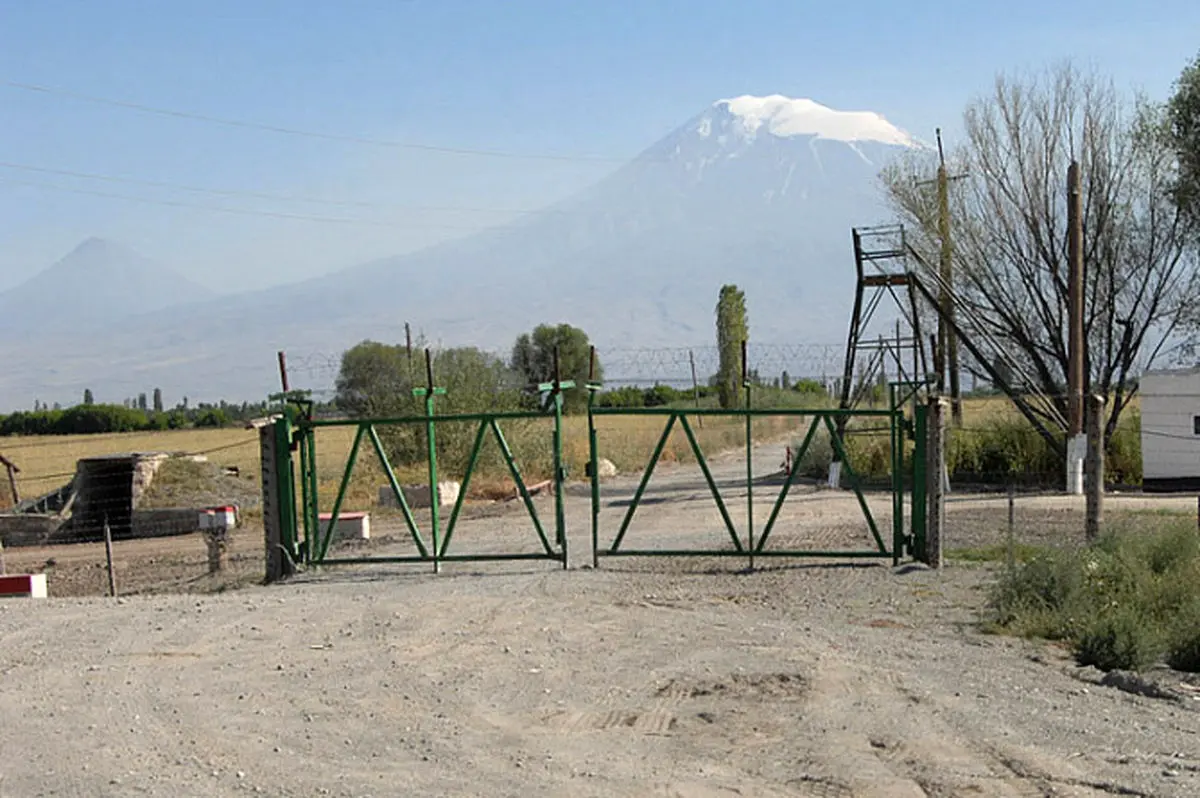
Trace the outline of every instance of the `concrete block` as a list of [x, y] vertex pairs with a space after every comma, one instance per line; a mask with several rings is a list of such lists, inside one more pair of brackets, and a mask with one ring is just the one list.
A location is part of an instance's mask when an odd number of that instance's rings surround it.
[[[406, 501], [411, 509], [431, 507], [429, 485], [406, 485], [402, 487]], [[451, 506], [457, 502], [461, 488], [460, 482], [455, 481], [438, 482], [438, 492], [441, 506]], [[389, 485], [379, 487], [379, 506], [396, 508], [399, 506], [394, 493]]]
[[19, 574], [13, 575], [0, 576], [0, 597], [48, 598], [46, 574]]
[[[333, 538], [340, 540], [370, 540], [370, 517], [368, 512], [348, 512], [339, 514], [338, 521], [335, 527]], [[323, 513], [318, 516], [322, 529], [327, 527], [332, 515], [331, 513]]]

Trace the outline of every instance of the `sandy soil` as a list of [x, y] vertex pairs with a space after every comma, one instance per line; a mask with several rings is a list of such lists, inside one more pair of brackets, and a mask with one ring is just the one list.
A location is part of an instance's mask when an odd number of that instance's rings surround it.
[[[573, 567], [566, 573], [552, 563], [450, 564], [437, 576], [426, 566], [374, 565], [303, 573], [288, 584], [203, 596], [174, 594], [0, 602], [0, 796], [263, 795], [991, 796], [1200, 795], [1200, 702], [1144, 698], [1097, 685], [1054, 646], [980, 634], [974, 627], [991, 575], [987, 568], [952, 565], [940, 573], [882, 562], [767, 560], [751, 573], [742, 559], [604, 559], [591, 570], [587, 498], [572, 491], [568, 508]], [[662, 472], [622, 545], [665, 548], [733, 545], [701, 477], [682, 466]], [[769, 546], [869, 547], [872, 538], [852, 497], [804, 487], [785, 506]], [[518, 505], [475, 515], [455, 533], [453, 551], [537, 550], [537, 539]], [[1003, 539], [1005, 500], [955, 497], [949, 545], [983, 545]], [[1022, 498], [1024, 537], [1046, 526], [1062, 537], [1083, 523], [1073, 498]], [[601, 541], [612, 541], [634, 481], [623, 477], [606, 486]], [[760, 530], [775, 493], [769, 474], [780, 460], [763, 450], [754, 510]], [[401, 529], [382, 526], [383, 538], [353, 552], [387, 554], [409, 550]], [[714, 478], [731, 484], [746, 466], [733, 456], [714, 462]], [[730, 517], [744, 530], [747, 502], [730, 486]], [[881, 494], [868, 503], [886, 530], [891, 500]], [[254, 563], [254, 536], [244, 535], [244, 553]], [[539, 499], [538, 510], [550, 529], [550, 505]], [[1175, 510], [1195, 509], [1191, 500], [1174, 500]]]

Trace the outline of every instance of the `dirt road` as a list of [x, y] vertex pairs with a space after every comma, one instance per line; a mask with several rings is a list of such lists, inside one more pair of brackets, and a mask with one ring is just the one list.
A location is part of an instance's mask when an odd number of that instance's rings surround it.
[[[201, 597], [180, 595], [0, 602], [0, 796], [319, 796], [471, 795], [488, 796], [1063, 796], [1200, 794], [1200, 714], [1191, 704], [1132, 696], [1082, 679], [1066, 657], [1051, 646], [979, 634], [973, 626], [990, 574], [983, 568], [951, 567], [941, 573], [877, 564], [771, 561], [750, 574], [741, 561], [608, 559], [595, 571], [586, 566], [587, 500], [573, 495], [569, 509], [577, 567], [565, 573], [551, 565], [451, 565], [439, 576], [409, 567], [381, 565], [303, 575], [288, 584]], [[729, 538], [702, 482], [682, 470], [663, 473], [665, 493], [639, 511], [628, 539], [662, 547]], [[803, 492], [781, 517], [780, 540], [869, 540], [856, 504], [842, 496]], [[466, 549], [536, 541], [518, 511], [467, 520], [455, 541]], [[619, 521], [626, 481], [608, 490], [606, 531]], [[732, 479], [740, 464], [735, 458], [716, 464], [718, 479]], [[747, 508], [733, 499], [730, 514], [741, 519]], [[404, 547], [400, 537], [370, 551]]]

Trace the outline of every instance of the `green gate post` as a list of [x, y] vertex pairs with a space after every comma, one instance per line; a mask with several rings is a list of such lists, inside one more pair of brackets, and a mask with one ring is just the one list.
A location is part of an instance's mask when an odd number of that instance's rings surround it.
[[927, 477], [927, 429], [928, 407], [918, 401], [914, 410], [914, 451], [912, 465], [912, 485], [911, 536], [910, 555], [921, 561], [926, 561]]
[[904, 510], [903, 487], [904, 450], [903, 411], [898, 408], [896, 383], [889, 383], [889, 406], [892, 414], [890, 422], [892, 447], [892, 477], [891, 481], [893, 510], [892, 514], [893, 540], [892, 557], [894, 566], [899, 565], [903, 547]]
[[434, 416], [436, 396], [445, 394], [445, 389], [434, 386], [431, 351], [427, 348], [425, 352], [427, 384], [426, 388], [413, 388], [413, 396], [424, 397], [425, 411], [425, 424], [427, 440], [427, 451], [431, 516], [431, 550], [435, 574], [440, 572], [440, 546], [439, 542], [440, 504], [440, 493], [438, 487], [438, 474]]
[[596, 396], [601, 387], [600, 383], [595, 381], [595, 347], [591, 346], [589, 356], [589, 372], [587, 385], [588, 395], [588, 409], [589, 471], [590, 480], [591, 510], [592, 566], [598, 569], [599, 557], [599, 509], [600, 503], [597, 435], [593, 410]]
[[747, 356], [747, 342], [742, 340], [742, 381], [745, 397], [745, 407], [747, 411], [745, 423], [746, 447], [746, 473], [748, 550], [749, 570], [753, 571], [755, 566], [754, 559], [755, 546], [754, 541], [753, 488], [753, 446], [752, 427], [753, 423], [751, 385], [749, 379]]
[[559, 350], [556, 345], [553, 355], [553, 381], [538, 386], [539, 391], [550, 391], [552, 399], [554, 416], [553, 445], [553, 463], [554, 475], [556, 540], [561, 554], [564, 569], [569, 568], [568, 545], [566, 533], [564, 484], [567, 476], [563, 461], [562, 435], [563, 415], [563, 390], [575, 387], [574, 381], [561, 381], [559, 358]]
[[295, 468], [291, 452], [292, 436], [293, 432], [291, 422], [286, 413], [274, 424], [276, 468], [276, 476], [278, 483], [279, 518], [282, 542], [294, 561], [302, 553], [306, 564], [309, 558], [309, 547], [305, 545], [302, 552], [298, 552], [298, 527], [296, 515]]

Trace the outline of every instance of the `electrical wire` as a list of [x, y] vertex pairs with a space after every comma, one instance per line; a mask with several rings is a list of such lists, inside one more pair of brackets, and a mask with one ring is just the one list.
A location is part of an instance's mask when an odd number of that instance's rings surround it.
[[479, 149], [380, 139], [353, 135], [312, 131], [290, 127], [210, 115], [98, 96], [61, 88], [4, 79], [0, 79], [0, 86], [32, 93], [68, 98], [73, 100], [149, 114], [292, 136], [364, 145], [456, 155], [512, 159], [578, 162], [628, 162], [628, 158], [578, 154], [574, 155], [518, 152], [494, 149]]
[[538, 210], [494, 208], [469, 206], [433, 206], [378, 203], [251, 191], [203, 187], [164, 181], [142, 179], [0, 161], [0, 168], [100, 181], [167, 189], [220, 196], [327, 205], [342, 207], [416, 211], [457, 212], [471, 212], [522, 215], [557, 212]]
[[45, 190], [114, 199], [144, 204], [209, 211], [228, 214], [265, 217], [289, 220], [392, 228], [439, 229], [471, 231], [472, 232], [495, 229], [495, 225], [482, 226], [416, 222], [407, 223], [389, 222], [342, 217], [331, 217], [209, 205], [174, 200], [149, 198], [103, 191], [70, 187], [4, 177], [0, 177], [0, 184], [16, 185]]

